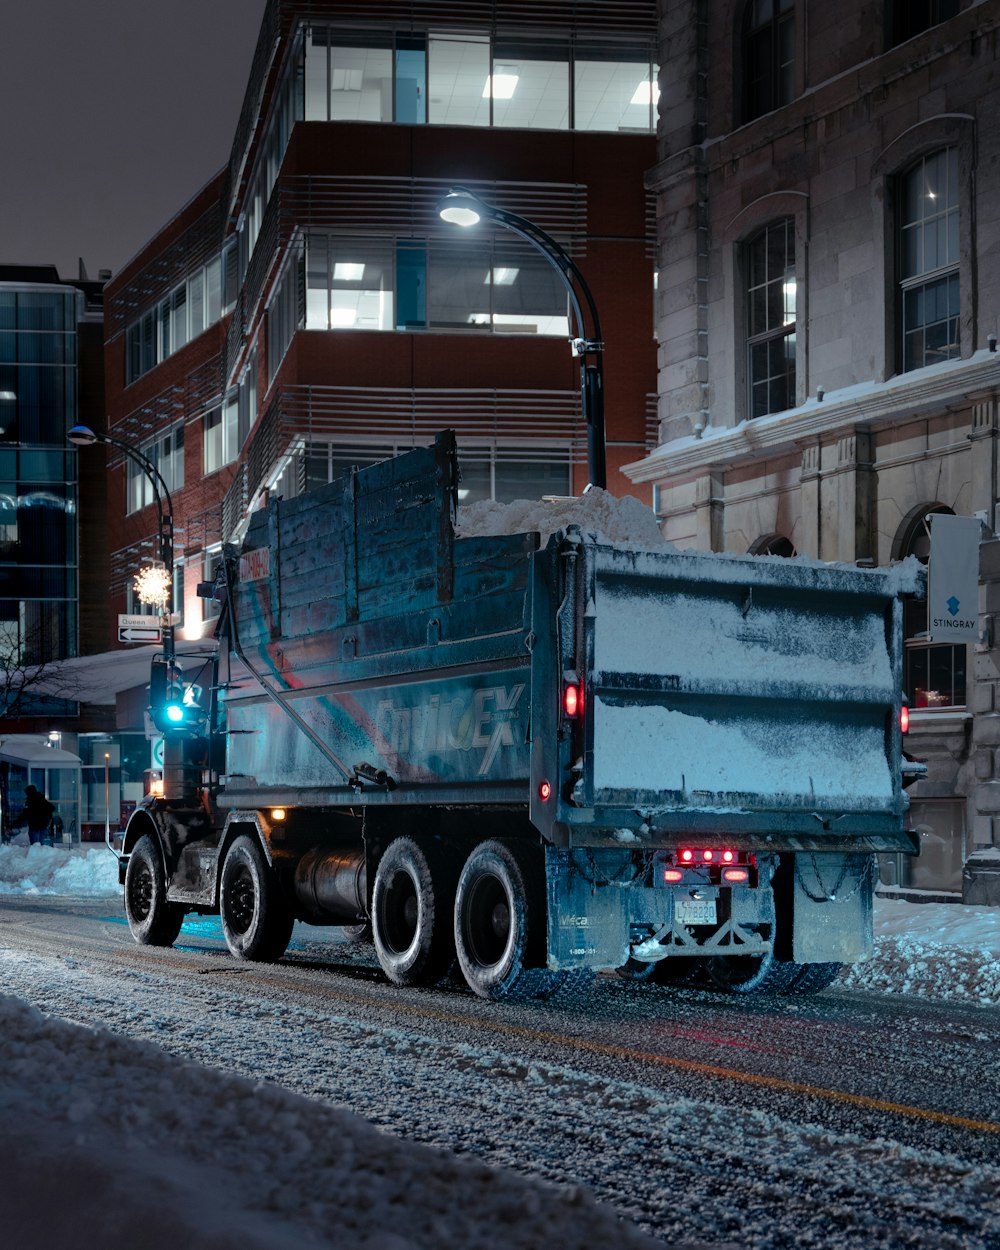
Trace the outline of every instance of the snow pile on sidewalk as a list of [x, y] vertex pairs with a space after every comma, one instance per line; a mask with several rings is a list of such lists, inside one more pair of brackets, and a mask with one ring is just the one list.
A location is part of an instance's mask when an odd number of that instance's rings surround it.
[[0, 846], [0, 894], [27, 894], [93, 897], [120, 895], [117, 857], [104, 845], [87, 848], [51, 847], [40, 845], [14, 845]]
[[638, 1250], [658, 1245], [578, 1188], [558, 1188], [382, 1133], [359, 1117], [278, 1089], [179, 1061], [155, 1047], [49, 1018], [12, 998], [0, 997], [0, 1157], [4, 1158], [3, 1241], [17, 1250], [85, 1245], [110, 1250], [299, 1250], [308, 1245], [346, 1250], [539, 1250]]
[[970, 907], [959, 904], [915, 903], [877, 899], [875, 915], [875, 950], [871, 960], [850, 966], [839, 984], [850, 989], [915, 996], [942, 1001], [966, 1002], [987, 1006], [1000, 1004], [1000, 908]]

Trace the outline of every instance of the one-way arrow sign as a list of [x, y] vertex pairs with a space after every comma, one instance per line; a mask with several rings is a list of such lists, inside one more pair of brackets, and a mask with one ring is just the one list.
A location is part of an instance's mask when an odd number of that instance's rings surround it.
[[139, 615], [118, 614], [118, 641], [126, 643], [159, 643], [163, 640], [159, 618]]

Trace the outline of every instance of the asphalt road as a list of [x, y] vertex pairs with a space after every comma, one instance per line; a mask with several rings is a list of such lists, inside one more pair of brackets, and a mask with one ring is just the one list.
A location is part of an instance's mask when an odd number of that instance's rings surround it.
[[157, 1043], [179, 1056], [257, 1078], [351, 1109], [388, 1131], [562, 1183], [579, 1184], [673, 1247], [701, 1248], [918, 1247], [936, 1250], [1000, 1250], [1000, 1012], [865, 996], [834, 988], [814, 998], [732, 998], [707, 990], [671, 990], [601, 977], [584, 997], [565, 1006], [487, 1004], [453, 981], [419, 992], [387, 984], [369, 947], [342, 944], [338, 932], [298, 928], [287, 956], [276, 966], [238, 964], [226, 952], [215, 921], [192, 918], [172, 951], [136, 947], [115, 904], [17, 896], [0, 900], [0, 987], [59, 1017]]

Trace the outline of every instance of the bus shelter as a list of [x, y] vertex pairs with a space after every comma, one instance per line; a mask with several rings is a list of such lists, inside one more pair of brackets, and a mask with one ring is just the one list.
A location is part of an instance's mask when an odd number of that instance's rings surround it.
[[18, 831], [12, 827], [24, 808], [26, 786], [32, 784], [53, 803], [56, 814], [53, 821], [53, 842], [62, 845], [76, 845], [80, 840], [81, 761], [79, 756], [49, 743], [47, 739], [29, 735], [0, 736], [0, 826], [6, 839]]

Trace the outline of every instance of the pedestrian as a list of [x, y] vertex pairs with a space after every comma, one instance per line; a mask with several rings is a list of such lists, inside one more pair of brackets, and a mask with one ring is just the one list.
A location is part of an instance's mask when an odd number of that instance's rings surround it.
[[25, 801], [21, 814], [13, 823], [14, 827], [27, 826], [30, 844], [47, 842], [51, 844], [50, 824], [55, 810], [51, 802], [30, 783], [25, 789]]

